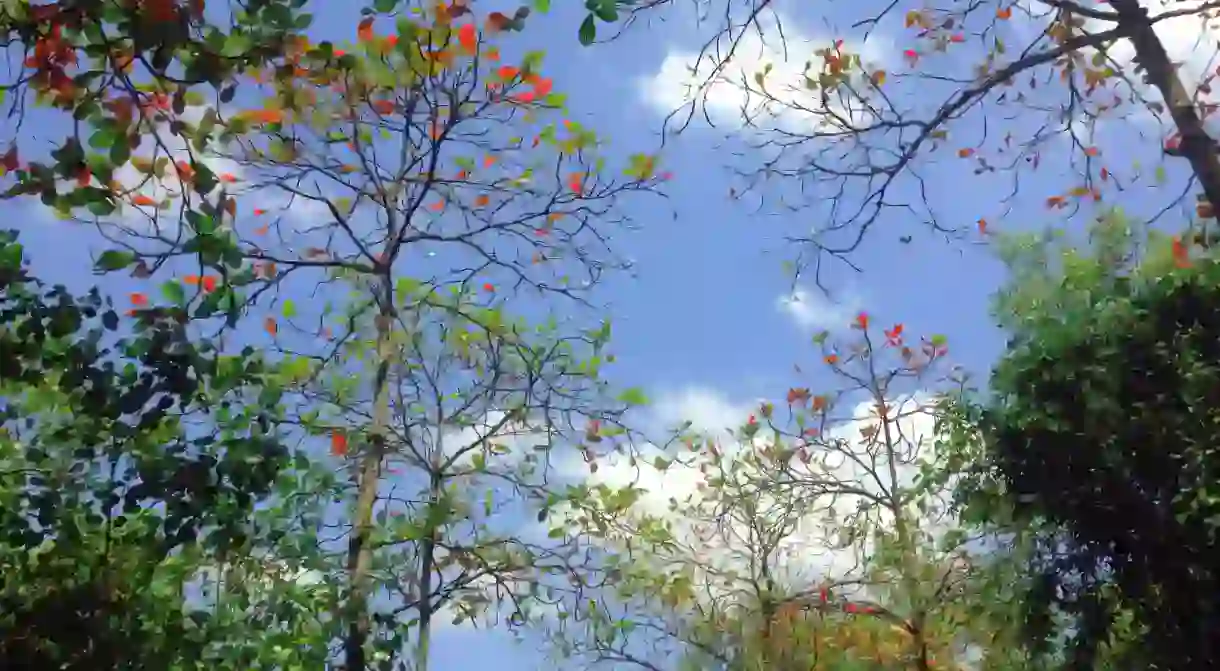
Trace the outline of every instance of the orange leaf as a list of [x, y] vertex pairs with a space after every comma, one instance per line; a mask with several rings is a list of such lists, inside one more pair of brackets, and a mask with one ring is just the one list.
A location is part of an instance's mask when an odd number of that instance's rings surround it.
[[435, 212], [439, 212], [443, 210], [445, 206], [444, 201], [439, 201], [432, 203], [429, 207], [429, 209]]
[[856, 318], [855, 323], [859, 328], [864, 329], [868, 329], [869, 320], [869, 316], [864, 312], [860, 312]]
[[979, 233], [985, 234], [988, 224], [986, 220], [981, 218], [977, 221], [977, 225]]
[[497, 159], [493, 155], [489, 155], [484, 157], [482, 164], [483, 168], [490, 168], [495, 164]]
[[506, 65], [498, 68], [497, 71], [497, 76], [503, 80], [510, 80], [516, 78], [520, 72], [518, 68]]
[[226, 183], [236, 183], [238, 180], [236, 176], [230, 173], [223, 173], [219, 175], [219, 181]]
[[184, 276], [183, 281], [185, 285], [192, 286], [198, 286], [201, 279], [199, 275], [192, 274]]
[[881, 86], [885, 82], [887, 75], [886, 71], [879, 70], [871, 74], [870, 79], [874, 86]]
[[257, 235], [266, 235], [269, 229], [269, 225], [264, 225], [255, 229], [254, 232]]
[[394, 101], [382, 100], [372, 102], [372, 108], [379, 114], [384, 115], [388, 115], [393, 113], [395, 109]]
[[543, 77], [537, 79], [533, 84], [534, 90], [534, 94], [539, 97], [545, 97], [551, 93], [553, 86], [553, 80], [548, 77]]
[[824, 357], [824, 361], [828, 364], [833, 365], [838, 362], [838, 355], [831, 354]]
[[147, 296], [142, 293], [132, 293], [130, 296], [130, 300], [133, 306], [147, 306], [149, 302]]
[[275, 336], [278, 331], [278, 325], [274, 317], [267, 316], [264, 322], [264, 328], [268, 334]]
[[335, 456], [343, 456], [347, 454], [348, 450], [348, 440], [345, 434], [338, 432], [334, 432], [331, 436], [331, 454]]
[[1091, 157], [1095, 157], [1099, 155], [1099, 150], [1095, 147], [1089, 147], [1084, 150], [1085, 155]]
[[478, 207], [483, 207], [489, 204], [490, 200], [489, 196], [484, 194], [485, 195], [479, 195], [475, 200], [475, 205]]
[[971, 148], [963, 148], [958, 151], [958, 156], [962, 158], [967, 158], [973, 155], [975, 150]]
[[1065, 198], [1062, 196], [1053, 196], [1046, 199], [1046, 206], [1051, 208], [1056, 207], [1062, 207], [1065, 203]]
[[146, 195], [141, 194], [133, 197], [131, 202], [135, 205], [140, 206], [155, 206], [158, 202], [151, 197]]
[[1070, 192], [1070, 195], [1074, 197], [1083, 197], [1088, 195], [1091, 193], [1089, 188], [1084, 186], [1083, 186], [1073, 188]]
[[357, 35], [359, 40], [367, 42], [373, 40], [373, 24], [375, 20], [373, 17], [365, 17], [358, 25]]
[[1100, 171], [1100, 179], [1103, 181], [1108, 181], [1110, 174], [1107, 168], [1103, 167]]
[[564, 215], [561, 213], [551, 213], [547, 215], [546, 220], [548, 224], [552, 224], [560, 220]]
[[1012, 10], [1009, 6], [1009, 8], [1004, 8], [997, 10], [997, 18], [1004, 20], [1010, 19], [1012, 15]]

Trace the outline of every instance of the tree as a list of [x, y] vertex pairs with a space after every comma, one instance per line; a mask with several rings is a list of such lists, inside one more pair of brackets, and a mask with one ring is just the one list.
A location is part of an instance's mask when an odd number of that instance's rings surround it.
[[[613, 497], [633, 506], [635, 515], [608, 530], [577, 518], [568, 522], [606, 549], [605, 566], [614, 588], [583, 607], [569, 607], [554, 624], [561, 651], [585, 661], [634, 664], [647, 669], [675, 668], [683, 658], [695, 668], [776, 669], [839, 668], [854, 659], [886, 668], [938, 669], [974, 649], [986, 650], [1008, 630], [1016, 601], [1009, 563], [990, 560], [967, 529], [948, 516], [949, 495], [964, 465], [933, 449], [940, 407], [933, 377], [948, 348], [940, 335], [909, 344], [901, 324], [878, 331], [863, 313], [856, 320], [854, 341], [833, 345], [825, 334], [819, 336], [822, 363], [848, 386], [838, 391], [816, 394], [807, 387], [794, 387], [786, 394], [787, 413], [766, 402], [733, 433], [729, 444], [689, 434], [676, 441], [687, 450], [661, 449], [655, 457], [656, 482], [676, 482], [683, 469], [695, 470], [696, 490], [683, 499], [672, 487], [651, 497], [634, 482], [633, 472], [650, 467], [633, 457], [611, 465], [609, 482], [621, 484]], [[945, 383], [963, 384], [953, 373]], [[993, 663], [1006, 653], [997, 649]]]
[[1052, 605], [1077, 618], [1072, 657], [1076, 668], [1087, 668], [1118, 627], [1126, 627], [1128, 668], [1206, 668], [1217, 660], [1211, 633], [1216, 625], [1216, 514], [1212, 490], [1218, 464], [1212, 456], [1214, 373], [1212, 341], [1217, 264], [1211, 253], [1192, 255], [1181, 239], [1143, 233], [1133, 222], [1114, 214], [1094, 226], [1091, 245], [1076, 247], [1061, 238], [1014, 241], [1006, 251], [1015, 279], [999, 301], [997, 313], [1010, 335], [1010, 346], [992, 375], [992, 395], [975, 409], [985, 450], [978, 485], [966, 492], [984, 518], [998, 509], [1059, 531], [1044, 537], [1040, 606], [1044, 612]]
[[186, 589], [208, 558], [240, 556], [256, 532], [245, 521], [257, 503], [266, 500], [281, 472], [292, 464], [291, 452], [281, 441], [278, 395], [264, 386], [275, 373], [253, 351], [222, 357], [209, 344], [187, 338], [180, 309], [134, 309], [135, 322], [121, 330], [119, 313], [97, 289], [78, 299], [61, 287], [47, 287], [28, 273], [15, 233], [0, 233], [0, 530], [0, 659], [6, 668], [121, 669], [130, 668], [191, 668], [215, 638], [208, 619], [188, 616]]
[[[223, 103], [233, 99], [236, 89], [235, 77], [249, 68], [282, 63], [283, 46], [311, 24], [311, 15], [302, 12], [300, 0], [256, 0], [234, 8], [205, 10], [205, 0], [105, 0], [97, 1], [67, 0], [38, 4], [23, 0], [12, 0], [0, 8], [0, 34], [23, 60], [10, 64], [11, 79], [0, 86], [6, 95], [11, 136], [1, 162], [5, 174], [16, 177], [3, 198], [34, 195], [63, 213], [79, 207], [105, 215], [131, 194], [112, 188], [114, 175], [129, 166], [131, 157], [140, 147], [163, 146], [170, 137], [181, 137], [186, 129], [176, 121], [188, 104], [199, 104], [210, 97]], [[65, 135], [46, 158], [23, 159], [35, 149], [18, 141], [31, 103], [56, 110], [37, 113], [36, 125], [64, 123]], [[206, 173], [194, 185], [206, 188]], [[208, 132], [192, 132], [199, 142]]]
[[[563, 552], [517, 539], [487, 522], [501, 507], [504, 488], [514, 487], [547, 502], [543, 484], [549, 448], [572, 437], [614, 438], [616, 417], [633, 397], [609, 399], [599, 378], [610, 325], [596, 318], [584, 329], [572, 318], [525, 324], [505, 308], [515, 292], [527, 289], [582, 305], [602, 273], [623, 266], [609, 247], [620, 197], [653, 190], [664, 178], [653, 155], [633, 155], [615, 178], [595, 132], [568, 118], [537, 51], [510, 65], [492, 42], [520, 30], [526, 14], [477, 16], [463, 3], [398, 12], [392, 34], [379, 33], [379, 4], [365, 11], [350, 49], [299, 37], [285, 42], [284, 62], [256, 73], [239, 110], [210, 106], [191, 116], [175, 111], [165, 115], [190, 143], [180, 149], [157, 146], [131, 160], [146, 175], [120, 191], [123, 213], [73, 211], [118, 241], [99, 261], [99, 269], [161, 279], [164, 299], [189, 311], [197, 327], [237, 341], [267, 343], [294, 377], [283, 385], [297, 404], [293, 417], [314, 444], [328, 444], [333, 457], [351, 471], [353, 505], [344, 561], [344, 655], [349, 671], [367, 668], [370, 653], [396, 658], [411, 630], [418, 669], [426, 667], [429, 629], [442, 606], [487, 604], [487, 580], [515, 595], [530, 571], [569, 569]], [[263, 331], [256, 335], [242, 328], [251, 315]], [[410, 571], [387, 558], [407, 554]]]
[[[675, 132], [709, 116], [727, 88], [731, 99], [744, 99], [737, 123], [746, 129], [727, 146], [743, 148], [732, 170], [740, 179], [732, 195], [779, 211], [812, 210], [820, 222], [814, 230], [790, 233], [798, 270], [808, 270], [820, 284], [825, 261], [854, 266], [849, 257], [883, 221], [922, 226], [951, 238], [981, 240], [1007, 215], [1030, 216], [1033, 206], [1068, 215], [1111, 200], [1137, 183], [1154, 183], [1164, 200], [1147, 214], [1177, 206], [1210, 221], [1220, 190], [1220, 160], [1204, 124], [1217, 108], [1210, 95], [1215, 74], [1207, 26], [1217, 10], [1206, 2], [1150, 10], [1137, 0], [1120, 0], [1100, 6], [1066, 0], [1041, 0], [1031, 5], [995, 0], [982, 4], [895, 2], [822, 36], [824, 44], [806, 45], [790, 39], [796, 31], [770, 0], [727, 0], [722, 3], [693, 2], [702, 16], [721, 23], [696, 57], [690, 102], [667, 120]], [[976, 178], [980, 188], [1004, 193], [990, 210], [962, 215], [958, 191], [940, 193], [927, 178], [934, 173], [936, 181]], [[891, 37], [899, 50], [889, 64], [866, 54], [869, 36]], [[675, 2], [635, 2], [630, 17], [636, 19]], [[1155, 124], [1133, 128], [1129, 119], [1148, 114]], [[1134, 136], [1153, 138], [1144, 152]], [[910, 229], [894, 236], [909, 242]]]

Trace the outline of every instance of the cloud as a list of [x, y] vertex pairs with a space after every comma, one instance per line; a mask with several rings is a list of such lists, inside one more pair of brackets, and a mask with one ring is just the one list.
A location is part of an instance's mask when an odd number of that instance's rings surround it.
[[[808, 132], [842, 127], [845, 119], [858, 123], [865, 114], [864, 106], [849, 104], [839, 98], [823, 101], [806, 86], [806, 73], [820, 68], [816, 50], [831, 47], [836, 39], [822, 35], [808, 35], [795, 28], [796, 22], [777, 16], [769, 20], [760, 19], [761, 27], [741, 30], [734, 49], [725, 37], [703, 52], [679, 47], [670, 48], [656, 71], [639, 81], [639, 92], [644, 103], [659, 114], [666, 115], [699, 101], [712, 122], [765, 130], [779, 129]], [[848, 41], [840, 47], [844, 53], [858, 53], [867, 71], [876, 70], [884, 60], [878, 38], [861, 43]], [[764, 74], [762, 84], [755, 78]]]
[[848, 327], [862, 308], [862, 300], [851, 294], [844, 302], [837, 304], [833, 303], [824, 295], [798, 288], [790, 294], [777, 298], [777, 308], [794, 322], [801, 330], [836, 330]]

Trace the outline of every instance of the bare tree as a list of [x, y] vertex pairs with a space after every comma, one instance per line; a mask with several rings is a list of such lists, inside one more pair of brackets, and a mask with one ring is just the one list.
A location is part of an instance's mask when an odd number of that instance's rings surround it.
[[[709, 97], [730, 88], [745, 101], [726, 146], [738, 148], [732, 170], [739, 179], [732, 194], [763, 211], [801, 214], [801, 221], [813, 220], [811, 231], [790, 231], [784, 239], [794, 247], [797, 265], [821, 286], [824, 262], [856, 267], [849, 257], [878, 226], [907, 242], [915, 224], [955, 240], [981, 239], [996, 220], [1008, 214], [1027, 216], [1033, 203], [1069, 215], [1097, 201], [1112, 201], [1142, 182], [1164, 191], [1159, 212], [1178, 207], [1210, 220], [1220, 189], [1216, 144], [1204, 125], [1216, 108], [1211, 96], [1218, 60], [1209, 32], [1219, 7], [1210, 2], [1141, 5], [1139, 0], [1118, 0], [1097, 7], [1066, 0], [886, 3], [881, 11], [827, 30], [822, 44], [804, 45], [789, 40], [796, 24], [771, 0], [727, 0], [719, 3], [695, 2], [699, 15], [716, 26], [691, 67], [694, 75], [689, 103], [669, 116], [667, 128], [680, 133], [698, 119], [715, 125]], [[959, 194], [937, 186], [974, 177], [980, 189], [1001, 191], [998, 208], [961, 220]], [[891, 38], [901, 53], [871, 63], [861, 48], [875, 36]], [[627, 23], [655, 15], [672, 1], [639, 4]], [[1131, 154], [1140, 136], [1152, 139], [1149, 153]], [[1142, 167], [1166, 157], [1186, 159], [1154, 170]], [[1101, 146], [1105, 122], [1111, 121], [1111, 147]], [[1126, 153], [1121, 162], [1103, 154], [1107, 149]], [[1132, 124], [1142, 116], [1153, 123]]]

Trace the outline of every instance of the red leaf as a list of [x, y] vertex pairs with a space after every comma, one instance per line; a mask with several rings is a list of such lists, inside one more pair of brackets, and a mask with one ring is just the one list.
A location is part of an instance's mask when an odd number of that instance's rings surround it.
[[459, 28], [458, 36], [458, 40], [463, 49], [470, 54], [474, 54], [477, 49], [477, 33], [474, 24], [465, 24]]
[[373, 32], [372, 28], [375, 20], [373, 17], [367, 17], [358, 23], [358, 29], [357, 33], [358, 37], [361, 41], [371, 41], [373, 38]]
[[348, 450], [348, 440], [345, 434], [341, 432], [334, 432], [331, 436], [331, 454], [337, 456], [343, 456], [347, 454]]
[[8, 171], [16, 170], [20, 166], [17, 146], [14, 144], [0, 159], [0, 164]]
[[1175, 264], [1178, 268], [1185, 268], [1190, 267], [1189, 251], [1187, 246], [1180, 237], [1174, 237], [1172, 245], [1172, 252]]

